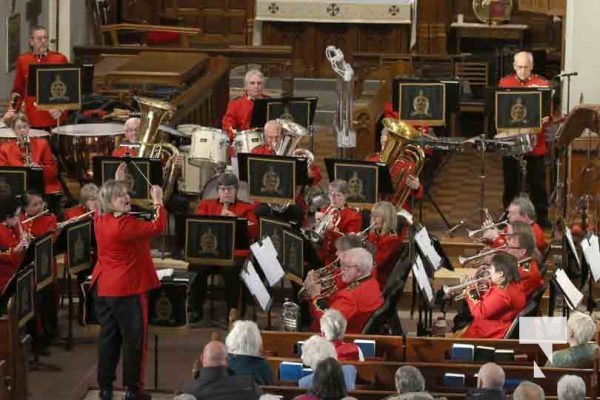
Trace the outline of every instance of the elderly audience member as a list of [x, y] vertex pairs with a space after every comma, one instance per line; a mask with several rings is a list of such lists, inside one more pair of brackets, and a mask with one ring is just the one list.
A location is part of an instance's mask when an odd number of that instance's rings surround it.
[[195, 396], [188, 394], [187, 394], [183, 393], [185, 394], [180, 394], [175, 396], [172, 400], [197, 400]]
[[364, 356], [359, 346], [358, 347], [355, 343], [342, 341], [346, 331], [347, 322], [343, 315], [336, 309], [328, 309], [323, 315], [320, 320], [321, 335], [332, 343], [335, 347], [337, 355], [337, 359], [341, 361], [350, 360], [357, 360], [364, 361]]
[[574, 375], [565, 375], [560, 378], [557, 384], [557, 396], [558, 400], [585, 400], [586, 396], [586, 386], [584, 381], [581, 377]]
[[545, 366], [550, 366], [564, 368], [592, 368], [593, 364], [594, 358], [598, 356], [599, 346], [595, 343], [589, 342], [594, 339], [596, 328], [595, 323], [589, 315], [581, 312], [575, 312], [570, 317], [567, 323], [567, 341], [570, 347], [566, 349], [553, 352], [552, 362], [548, 361]]
[[235, 322], [225, 341], [229, 355], [228, 368], [237, 375], [248, 375], [252, 376], [257, 384], [262, 385], [273, 385], [273, 379], [272, 371], [269, 365], [261, 355], [262, 347], [262, 338], [256, 322], [240, 320]]
[[[316, 370], [317, 364], [324, 359], [330, 358], [337, 359], [336, 349], [333, 344], [326, 339], [316, 335], [314, 335], [305, 341], [302, 347], [302, 355], [301, 357], [304, 364], [314, 370]], [[342, 368], [346, 389], [350, 390], [354, 390], [357, 371], [355, 367], [351, 365], [344, 365]], [[314, 373], [313, 373], [300, 379], [297, 385], [301, 388], [309, 388], [313, 386], [314, 378]]]
[[483, 365], [479, 370], [477, 380], [477, 389], [470, 391], [467, 396], [468, 400], [484, 398], [488, 400], [504, 400], [505, 396], [503, 389], [505, 378], [505, 374], [502, 368], [497, 364], [489, 362]]
[[201, 366], [198, 376], [193, 380], [183, 385], [180, 392], [193, 395], [199, 400], [211, 399], [212, 400], [235, 400], [258, 399], [262, 393], [261, 389], [254, 381], [253, 377], [242, 375], [229, 375], [227, 368], [227, 348], [222, 342], [216, 341], [210, 341], [204, 348], [203, 352], [200, 359]]
[[412, 366], [402, 366], [397, 369], [395, 373], [395, 382], [398, 395], [391, 396], [387, 400], [432, 400], [435, 398], [425, 391], [425, 380], [419, 369]]
[[532, 382], [528, 381], [522, 381], [517, 387], [513, 393], [513, 400], [545, 400], [545, 395], [544, 390], [538, 385]]
[[345, 375], [343, 371], [343, 367], [331, 356], [320, 361], [316, 367], [313, 381], [308, 393], [295, 397], [294, 400], [350, 400], [354, 398], [346, 397], [347, 391], [347, 387], [345, 383]]

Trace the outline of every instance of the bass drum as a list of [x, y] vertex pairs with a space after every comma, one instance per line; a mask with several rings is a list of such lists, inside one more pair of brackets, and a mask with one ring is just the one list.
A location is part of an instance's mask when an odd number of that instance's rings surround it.
[[219, 129], [203, 127], [200, 129], [195, 129], [192, 134], [192, 140], [189, 159], [192, 164], [203, 167], [205, 163], [227, 165], [229, 160], [228, 154], [229, 150], [229, 139], [226, 133]]

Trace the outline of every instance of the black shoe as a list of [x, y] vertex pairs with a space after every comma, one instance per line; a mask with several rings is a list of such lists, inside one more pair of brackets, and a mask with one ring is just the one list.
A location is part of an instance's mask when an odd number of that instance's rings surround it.
[[105, 390], [100, 390], [99, 396], [99, 400], [113, 400], [113, 390], [111, 389], [103, 389]]
[[124, 400], [151, 400], [152, 398], [150, 394], [142, 390], [132, 390], [128, 389], [125, 395]]

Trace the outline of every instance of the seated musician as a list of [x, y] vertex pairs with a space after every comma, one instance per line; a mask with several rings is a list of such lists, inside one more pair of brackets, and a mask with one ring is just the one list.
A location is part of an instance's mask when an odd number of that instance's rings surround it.
[[[337, 360], [337, 353], [333, 344], [329, 341], [321, 336], [313, 335], [305, 341], [302, 347], [302, 355], [301, 357], [303, 364], [316, 371], [318, 363], [329, 358]], [[344, 380], [347, 390], [354, 390], [357, 373], [356, 367], [352, 365], [343, 365], [342, 369]], [[315, 374], [314, 372], [301, 378], [298, 382], [298, 386], [301, 388], [311, 388], [313, 385], [313, 379]]]
[[341, 281], [346, 285], [343, 289], [339, 289], [328, 297], [321, 296], [321, 283], [313, 269], [309, 272], [305, 281], [305, 286], [310, 299], [310, 311], [313, 318], [311, 327], [313, 331], [320, 331], [319, 324], [320, 319], [327, 309], [334, 308], [341, 312], [347, 320], [348, 328], [347, 333], [361, 333], [366, 323], [373, 313], [384, 303], [379, 286], [376, 280], [370, 276], [373, 265], [373, 257], [367, 249], [355, 248], [347, 251], [340, 261]]
[[[47, 212], [47, 206], [42, 195], [33, 191], [28, 191], [23, 197], [23, 211], [20, 216], [20, 221], [25, 232], [31, 237], [36, 238], [42, 236], [47, 233], [52, 231], [56, 231], [57, 227], [57, 218], [54, 214]], [[28, 220], [31, 222], [24, 222]]]
[[90, 211], [94, 211], [99, 210], [99, 204], [98, 200], [99, 188], [93, 183], [87, 183], [81, 187], [79, 198], [79, 205], [70, 208], [64, 211], [63, 216], [63, 220], [67, 220], [75, 218], [85, 214]]
[[[29, 241], [26, 235], [25, 236], [19, 226], [19, 220], [20, 208], [18, 202], [14, 196], [0, 196], [0, 294], [4, 291], [6, 285], [12, 276], [17, 270], [23, 260]], [[3, 314], [4, 310], [0, 310], [0, 315]]]
[[348, 361], [357, 360], [364, 361], [364, 356], [359, 346], [352, 342], [347, 342], [343, 340], [347, 326], [347, 322], [344, 316], [336, 309], [331, 308], [326, 310], [320, 320], [321, 336], [330, 341], [335, 347], [337, 355], [337, 359], [341, 361], [350, 360]]
[[134, 145], [138, 144], [139, 129], [141, 122], [140, 118], [133, 117], [127, 119], [124, 124], [124, 138], [121, 142], [118, 147], [113, 150], [112, 155], [114, 157], [124, 157], [128, 155], [132, 157], [136, 157], [138, 153], [138, 149], [134, 147], [130, 147], [127, 145]]
[[476, 287], [470, 286], [465, 289], [465, 298], [474, 319], [461, 336], [469, 338], [504, 338], [511, 324], [517, 315], [526, 306], [526, 299], [519, 284], [519, 274], [517, 268], [517, 261], [515, 257], [509, 254], [500, 253], [493, 256], [489, 267], [490, 281], [490, 287], [487, 292], [479, 293]]
[[595, 343], [596, 325], [591, 316], [582, 312], [576, 311], [569, 317], [567, 324], [567, 340], [569, 348], [553, 352], [552, 357], [552, 363], [548, 360], [546, 364], [547, 367], [566, 368], [592, 368], [595, 360], [598, 356], [600, 352], [600, 347]]
[[[213, 216], [227, 216], [247, 219], [250, 242], [258, 237], [258, 226], [254, 205], [242, 201], [237, 198], [239, 180], [234, 174], [226, 172], [217, 177], [218, 193], [218, 198], [211, 200], [201, 200], [194, 214]], [[235, 249], [235, 267], [219, 267], [215, 269], [208, 267], [203, 267], [196, 271], [197, 275], [190, 289], [192, 309], [196, 310], [191, 315], [191, 323], [202, 319], [204, 295], [205, 295], [208, 275], [218, 273], [223, 273], [226, 289], [225, 293], [228, 310], [237, 306], [240, 290], [239, 274], [246, 258], [250, 257], [250, 251], [246, 249]]]
[[58, 166], [47, 141], [42, 138], [29, 138], [29, 122], [25, 114], [17, 113], [13, 118], [11, 127], [18, 139], [3, 143], [0, 147], [0, 166], [16, 166], [20, 167], [25, 166], [42, 168], [44, 181], [44, 191], [52, 210], [57, 210], [62, 190], [58, 177]]
[[230, 143], [235, 137], [235, 132], [250, 129], [251, 122], [254, 104], [255, 99], [267, 98], [268, 96], [264, 94], [264, 76], [259, 70], [253, 69], [245, 73], [244, 82], [244, 94], [234, 99], [229, 101], [226, 111], [222, 119], [222, 129], [229, 133]]
[[508, 225], [507, 238], [507, 247], [506, 252], [516, 257], [518, 261], [518, 270], [520, 277], [520, 285], [527, 299], [537, 290], [542, 287], [544, 282], [539, 266], [539, 254], [535, 246], [531, 225], [521, 221], [517, 221]]
[[[267, 217], [271, 216], [276, 217], [281, 216], [286, 220], [296, 222], [299, 226], [303, 226], [307, 212], [307, 206], [304, 197], [304, 190], [298, 190], [295, 199], [296, 204], [290, 205], [281, 214], [274, 210], [266, 204], [260, 204], [257, 209], [257, 215], [263, 217]], [[281, 144], [283, 139], [282, 126], [275, 120], [271, 120], [266, 123], [264, 127], [264, 144], [263, 144], [252, 149], [251, 153], [261, 155], [275, 155]], [[321, 180], [321, 173], [319, 168], [313, 162], [308, 168], [307, 173], [312, 186], [316, 186]]]
[[[537, 222], [535, 222], [535, 209], [533, 204], [527, 196], [516, 196], [510, 204], [507, 210], [507, 218], [509, 223], [521, 221], [531, 225], [534, 236], [537, 249], [542, 253], [545, 251], [547, 244], [544, 238], [543, 230]], [[493, 228], [487, 229], [484, 233], [484, 239], [491, 243], [492, 247], [499, 247], [506, 243], [504, 236], [507, 231], [507, 226], [503, 231]], [[486, 221], [486, 225], [490, 226], [494, 223], [491, 221]]]
[[258, 385], [273, 385], [273, 373], [270, 366], [262, 355], [263, 347], [260, 331], [257, 324], [253, 321], [236, 320], [227, 336], [225, 342], [228, 353], [228, 369], [232, 371], [236, 375], [250, 375]]
[[403, 233], [396, 233], [397, 221], [397, 216], [395, 207], [390, 202], [378, 202], [373, 207], [371, 211], [371, 222], [372, 226], [366, 237], [366, 241], [374, 246], [375, 250], [375, 260], [377, 275], [377, 279], [381, 289], [385, 287], [389, 276], [393, 269], [402, 251]]
[[324, 266], [329, 264], [335, 260], [335, 241], [344, 234], [357, 233], [361, 231], [362, 221], [361, 213], [353, 208], [347, 206], [346, 201], [348, 193], [348, 186], [346, 181], [342, 180], [335, 180], [329, 184], [328, 190], [329, 206], [322, 208], [320, 212], [315, 213], [316, 227], [321, 225], [327, 223], [323, 237], [322, 246], [319, 252], [319, 256]]

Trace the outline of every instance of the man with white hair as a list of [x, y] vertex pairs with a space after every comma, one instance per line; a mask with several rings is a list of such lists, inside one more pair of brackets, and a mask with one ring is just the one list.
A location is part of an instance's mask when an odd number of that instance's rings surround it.
[[468, 400], [480, 399], [484, 398], [488, 400], [504, 400], [505, 396], [503, 389], [505, 381], [505, 374], [502, 368], [498, 365], [489, 361], [488, 363], [482, 365], [478, 372], [477, 379], [477, 388], [469, 392], [467, 396]]
[[584, 381], [581, 377], [574, 375], [565, 375], [560, 378], [557, 384], [557, 396], [558, 400], [585, 400], [586, 396], [586, 386]]
[[549, 360], [545, 365], [560, 368], [592, 368], [595, 358], [599, 356], [600, 348], [593, 340], [596, 332], [596, 325], [593, 319], [589, 315], [582, 312], [574, 312], [570, 317], [567, 323], [567, 341], [570, 347], [562, 350], [554, 351], [551, 364]]
[[512, 400], [545, 400], [545, 395], [544, 390], [538, 385], [532, 382], [528, 381], [522, 381], [517, 387], [513, 393]]
[[140, 118], [135, 117], [131, 117], [126, 120], [124, 124], [124, 138], [121, 142], [118, 148], [115, 148], [112, 153], [112, 157], [124, 157], [128, 155], [132, 157], [136, 157], [138, 152], [137, 148], [130, 145], [137, 145], [138, 143], [139, 127], [140, 129], [141, 122]]
[[[328, 358], [338, 359], [335, 348], [331, 342], [320, 336], [314, 335], [307, 339], [302, 346], [302, 355], [301, 357], [303, 364], [315, 371], [318, 363]], [[347, 391], [355, 390], [355, 382], [357, 374], [356, 368], [352, 365], [343, 365], [342, 368]], [[298, 386], [301, 388], [311, 388], [313, 383], [314, 372], [312, 374], [305, 376], [298, 381]]]
[[351, 360], [358, 360], [363, 361], [364, 357], [360, 348], [355, 343], [343, 341], [347, 326], [347, 322], [344, 316], [336, 309], [331, 308], [326, 310], [320, 320], [321, 335], [335, 346], [338, 361]]
[[425, 391], [425, 380], [421, 372], [416, 368], [412, 366], [402, 366], [397, 369], [395, 373], [395, 382], [397, 391], [399, 395], [389, 397], [388, 400], [433, 400], [434, 398], [432, 395]]
[[222, 126], [223, 130], [227, 131], [231, 141], [235, 136], [235, 131], [242, 131], [250, 128], [254, 104], [254, 100], [269, 97], [264, 94], [264, 77], [261, 71], [255, 69], [251, 69], [245, 74], [244, 81], [244, 94], [234, 99], [229, 101], [226, 111], [222, 119]]
[[317, 273], [313, 270], [309, 272], [305, 281], [305, 286], [310, 299], [310, 308], [314, 323], [311, 327], [313, 331], [320, 331], [319, 322], [325, 311], [331, 308], [338, 310], [347, 320], [347, 333], [361, 333], [366, 323], [371, 316], [384, 302], [378, 282], [371, 275], [373, 264], [373, 256], [369, 251], [363, 248], [355, 248], [347, 251], [340, 261], [340, 280], [343, 287], [327, 297], [321, 296], [321, 283]]

